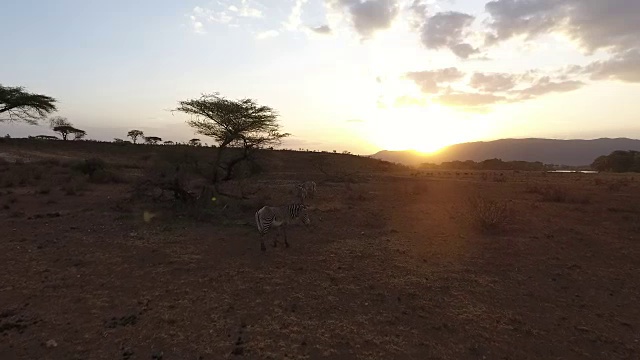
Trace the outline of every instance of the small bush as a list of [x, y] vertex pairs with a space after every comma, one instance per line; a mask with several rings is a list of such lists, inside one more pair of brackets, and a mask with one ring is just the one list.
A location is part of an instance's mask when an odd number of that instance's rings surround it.
[[5, 188], [10, 188], [16, 186], [16, 185], [18, 182], [16, 178], [13, 174], [6, 174], [2, 179], [1, 185]]
[[608, 189], [613, 192], [622, 190], [623, 188], [628, 186], [631, 182], [627, 179], [618, 179], [608, 184]]
[[75, 171], [81, 172], [83, 174], [87, 175], [91, 178], [97, 171], [105, 170], [106, 164], [102, 159], [98, 158], [92, 158], [79, 162], [77, 162], [71, 165], [71, 168]]
[[481, 229], [485, 233], [496, 233], [504, 229], [504, 227], [511, 221], [511, 212], [507, 202], [479, 197], [468, 199], [468, 216], [470, 221]]
[[61, 189], [65, 194], [70, 196], [73, 195], [80, 195], [83, 191], [87, 189], [87, 183], [85, 179], [76, 177], [72, 177], [71, 180], [64, 184]]
[[52, 188], [50, 184], [43, 184], [39, 186], [37, 190], [37, 194], [45, 195], [50, 193], [52, 190]]
[[53, 158], [45, 158], [47, 159], [42, 159], [34, 162], [35, 164], [42, 165], [55, 166], [59, 166], [61, 165], [61, 161], [59, 159]]
[[537, 193], [541, 195], [541, 200], [546, 202], [567, 203], [588, 204], [591, 200], [586, 196], [581, 196], [571, 193], [567, 188], [559, 186], [547, 186], [539, 188]]
[[568, 191], [564, 188], [557, 186], [547, 186], [549, 187], [542, 188], [540, 193], [543, 201], [552, 202], [556, 202], [563, 203], [568, 201], [569, 195]]
[[101, 184], [112, 183], [122, 183], [126, 182], [124, 178], [120, 175], [112, 171], [104, 170], [99, 170], [93, 173], [93, 176], [89, 177], [89, 182]]

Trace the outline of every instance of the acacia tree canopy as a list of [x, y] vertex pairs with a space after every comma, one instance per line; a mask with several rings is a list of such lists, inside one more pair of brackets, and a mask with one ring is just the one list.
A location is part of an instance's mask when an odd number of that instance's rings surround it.
[[162, 141], [162, 138], [154, 136], [144, 137], [146, 143], [151, 144], [157, 144], [157, 143]]
[[[184, 112], [192, 117], [186, 122], [199, 134], [211, 137], [218, 143], [219, 150], [217, 151], [214, 166], [213, 183], [217, 182], [219, 178], [217, 169], [221, 168], [226, 171], [225, 179], [229, 178], [234, 165], [243, 160], [248, 158], [251, 150], [267, 146], [280, 144], [282, 139], [290, 134], [280, 132], [280, 126], [277, 112], [270, 107], [259, 105], [254, 99], [245, 99], [233, 100], [225, 98], [218, 93], [204, 94], [199, 98], [179, 102], [179, 106], [174, 111]], [[229, 146], [236, 146], [244, 149], [242, 157], [231, 161], [223, 167], [220, 163], [223, 151]]]
[[229, 145], [258, 147], [270, 144], [279, 144], [281, 139], [291, 134], [280, 133], [280, 126], [277, 121], [278, 115], [275, 110], [267, 106], [262, 106], [252, 99], [231, 100], [216, 94], [204, 94], [199, 98], [179, 102], [179, 106], [175, 110], [191, 115], [191, 119], [187, 120], [187, 124], [195, 129], [197, 133], [214, 138], [221, 149]]
[[62, 136], [63, 140], [67, 140], [69, 134], [74, 134], [74, 140], [78, 140], [83, 138], [87, 135], [85, 131], [74, 127], [65, 117], [57, 116], [49, 119], [50, 127], [53, 131], [58, 133]]
[[23, 121], [29, 124], [37, 124], [38, 121], [44, 119], [49, 114], [57, 110], [55, 103], [57, 100], [51, 97], [45, 95], [29, 93], [22, 87], [5, 87], [0, 84], [0, 122], [7, 121]]
[[143, 131], [133, 129], [135, 130], [131, 130], [127, 133], [127, 137], [130, 137], [132, 140], [135, 145], [139, 137], [144, 137], [144, 135]]

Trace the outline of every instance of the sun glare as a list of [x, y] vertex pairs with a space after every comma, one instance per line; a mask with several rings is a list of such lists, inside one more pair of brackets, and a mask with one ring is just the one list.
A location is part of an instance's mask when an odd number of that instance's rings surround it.
[[378, 147], [388, 150], [413, 150], [427, 154], [436, 153], [447, 146], [463, 142], [473, 141], [486, 134], [487, 127], [486, 122], [481, 119], [462, 119], [456, 112], [439, 105], [431, 105], [427, 107], [414, 107], [379, 109], [369, 127], [370, 139]]

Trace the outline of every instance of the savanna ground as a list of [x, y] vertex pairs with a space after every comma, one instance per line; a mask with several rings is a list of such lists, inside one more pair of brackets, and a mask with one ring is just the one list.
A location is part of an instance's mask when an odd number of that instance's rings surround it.
[[[0, 143], [0, 253], [0, 359], [300, 359], [637, 359], [640, 355], [640, 177], [630, 175], [444, 171], [417, 173], [373, 160], [344, 155], [265, 151], [259, 155], [263, 171], [255, 176], [228, 184], [252, 195], [241, 203], [230, 202], [198, 220], [158, 199], [142, 197], [133, 190], [156, 159], [178, 147], [23, 141], [13, 140]], [[290, 248], [270, 246], [261, 254], [253, 214], [261, 205], [290, 203], [294, 182], [308, 178], [318, 181], [318, 194], [310, 200], [312, 225], [289, 228]], [[89, 178], [76, 161], [92, 157], [103, 158], [109, 172]], [[323, 157], [323, 173], [313, 163]], [[196, 149], [206, 156], [212, 149]]]

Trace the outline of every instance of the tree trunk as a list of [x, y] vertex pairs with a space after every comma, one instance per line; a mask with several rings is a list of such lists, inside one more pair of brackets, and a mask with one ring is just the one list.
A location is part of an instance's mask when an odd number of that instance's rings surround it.
[[221, 180], [225, 181], [230, 180], [232, 176], [232, 172], [234, 167], [241, 162], [249, 157], [249, 149], [251, 148], [245, 147], [242, 156], [229, 162], [227, 165], [225, 177]]
[[220, 167], [221, 157], [222, 159], [222, 154], [229, 142], [222, 142], [218, 148], [216, 157], [214, 162], [213, 171], [213, 177], [212, 181], [215, 185], [218, 181], [218, 171]]

